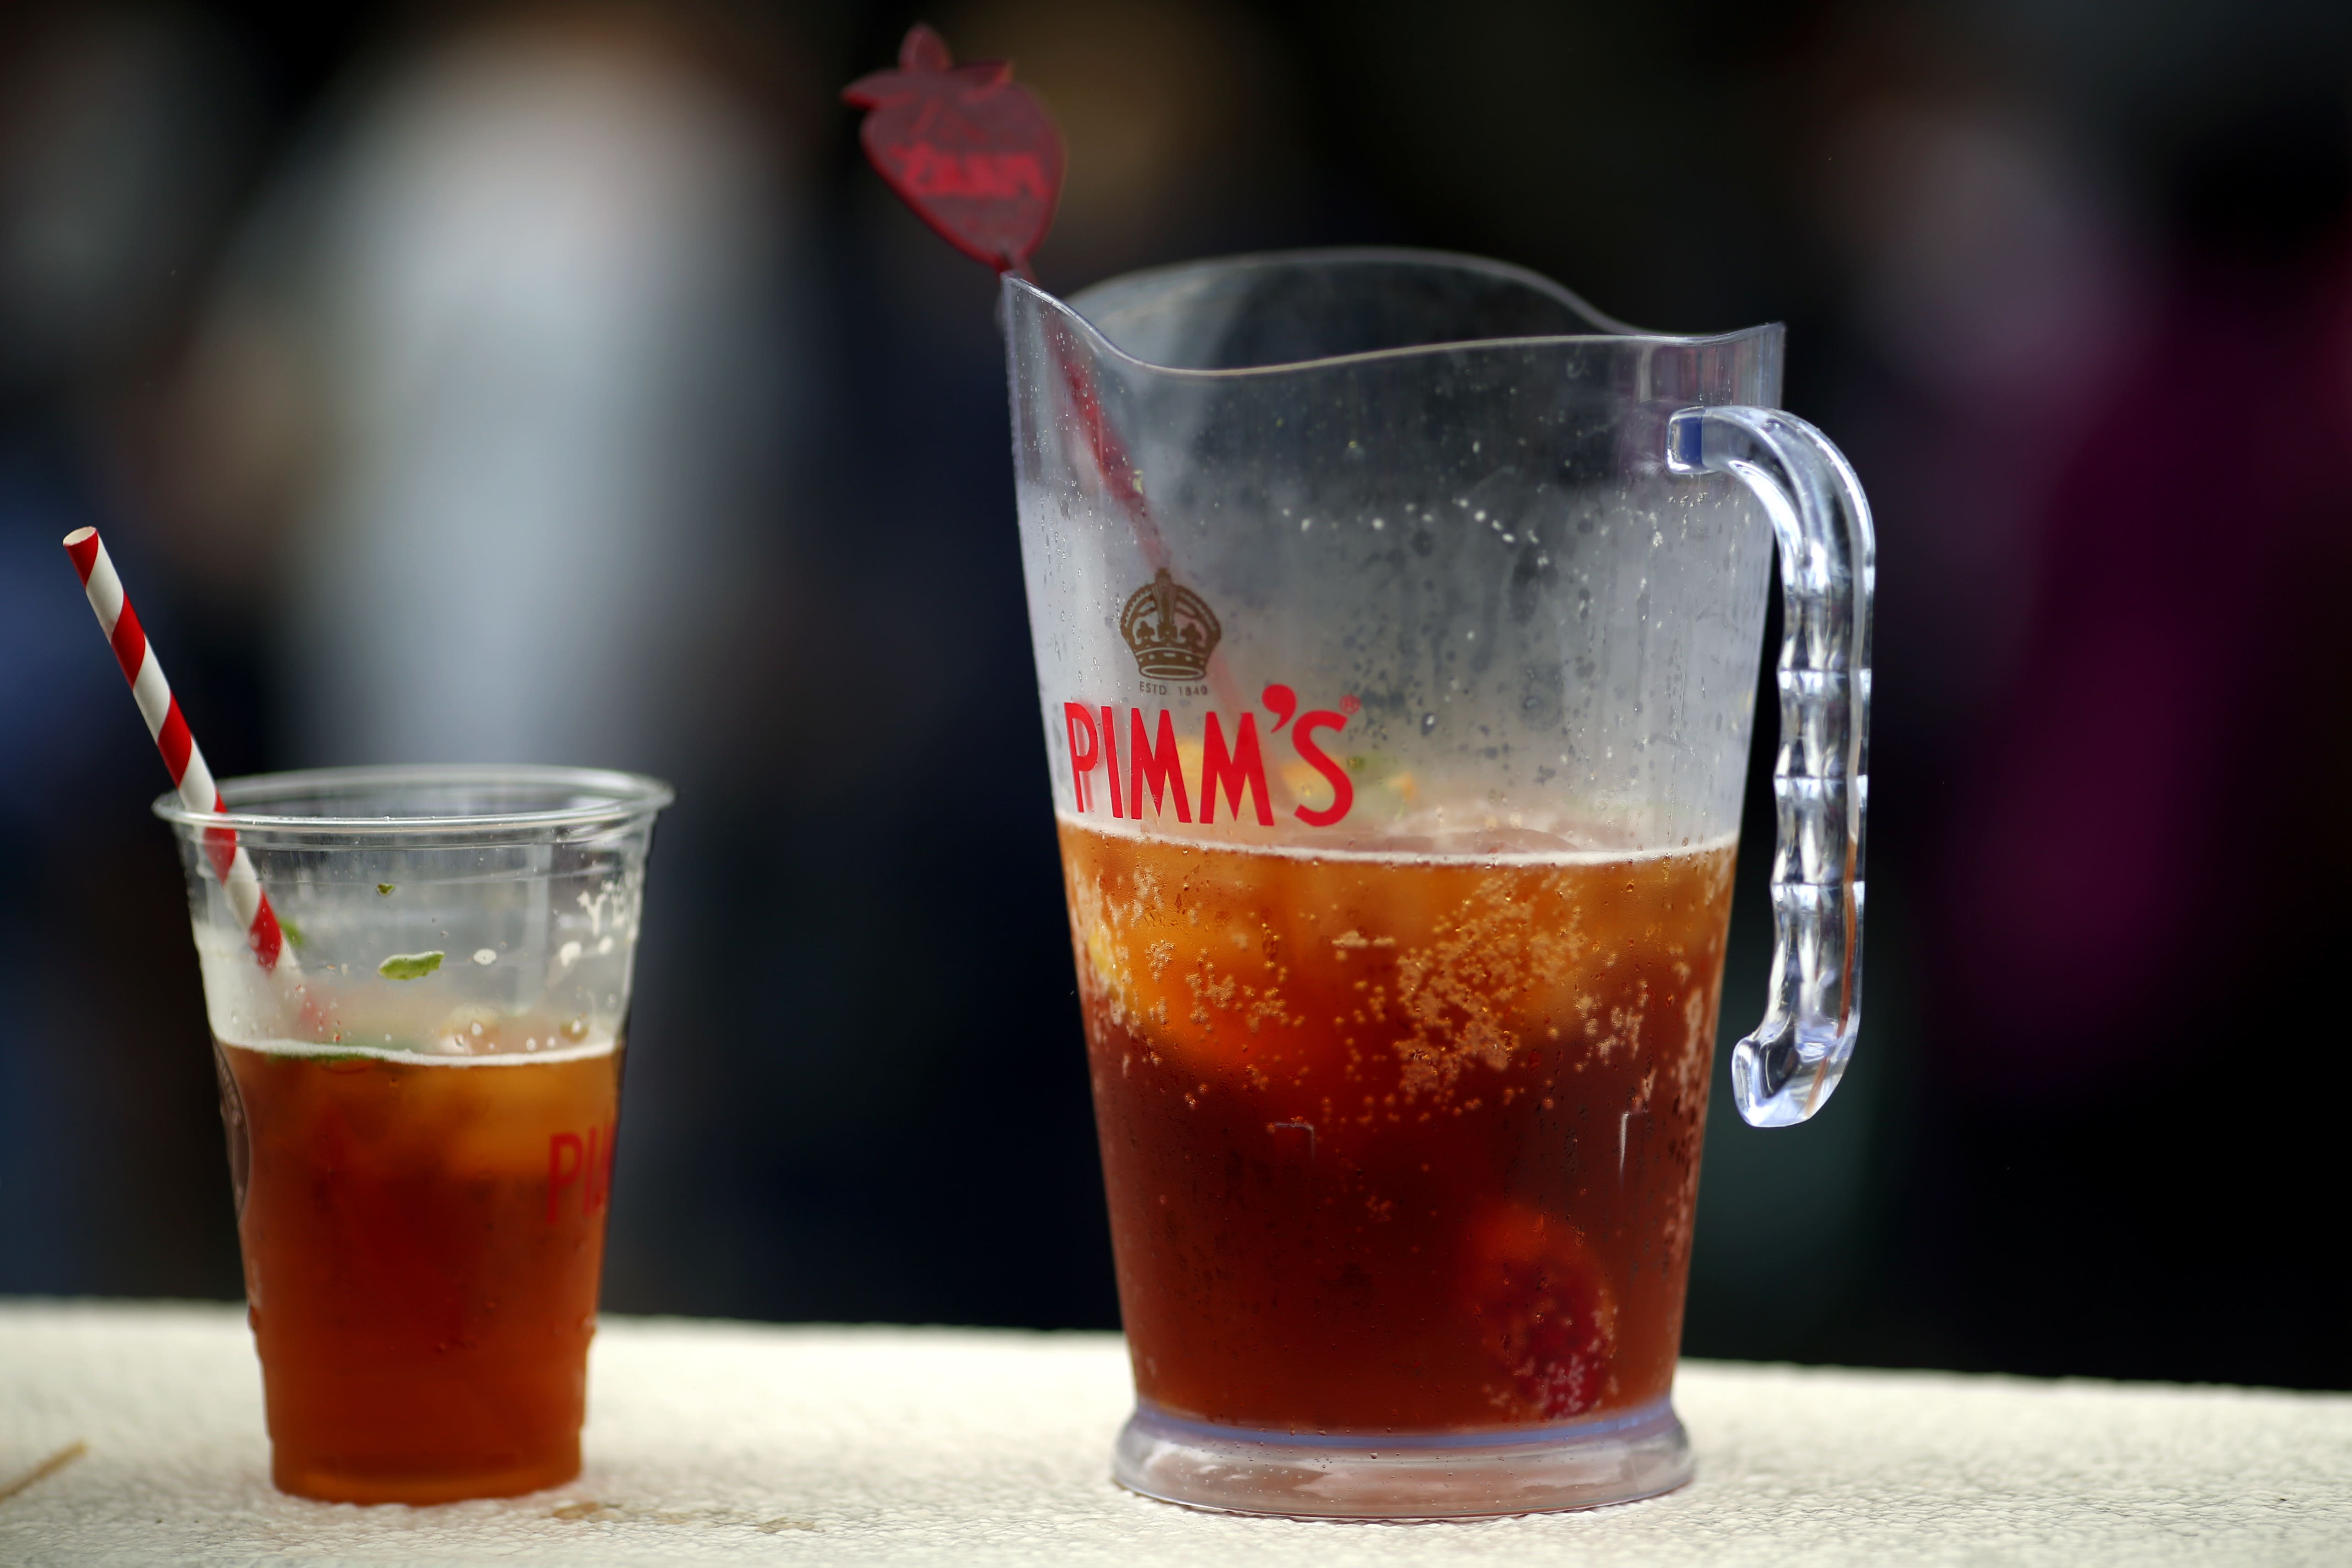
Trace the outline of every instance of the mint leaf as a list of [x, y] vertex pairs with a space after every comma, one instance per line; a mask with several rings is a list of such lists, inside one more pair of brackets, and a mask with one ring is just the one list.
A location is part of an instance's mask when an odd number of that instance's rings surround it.
[[380, 896], [390, 896], [395, 889], [395, 885], [389, 883], [380, 883], [375, 886]]
[[280, 913], [278, 917], [278, 924], [287, 942], [299, 951], [307, 946], [307, 939], [299, 925], [291, 918]]
[[388, 979], [401, 981], [421, 978], [435, 973], [441, 965], [445, 953], [439, 951], [410, 954], [394, 954], [384, 959], [378, 966], [378, 973]]

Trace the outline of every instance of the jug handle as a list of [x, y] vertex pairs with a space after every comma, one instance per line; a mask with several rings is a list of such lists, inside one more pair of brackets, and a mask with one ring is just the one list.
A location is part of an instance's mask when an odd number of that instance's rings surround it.
[[1760, 501], [1775, 535], [1784, 591], [1784, 633], [1777, 660], [1781, 726], [1774, 770], [1777, 835], [1770, 882], [1775, 933], [1767, 1015], [1732, 1052], [1732, 1082], [1738, 1110], [1752, 1126], [1788, 1126], [1807, 1120], [1827, 1101], [1849, 1062], [1860, 1019], [1867, 799], [1867, 728], [1871, 679], [1868, 642], [1874, 586], [1874, 537], [1868, 505], [1853, 469], [1837, 449], [1810, 423], [1780, 411], [1747, 405], [1680, 409], [1668, 421], [1668, 468], [1676, 474], [1721, 473], [1738, 481]]

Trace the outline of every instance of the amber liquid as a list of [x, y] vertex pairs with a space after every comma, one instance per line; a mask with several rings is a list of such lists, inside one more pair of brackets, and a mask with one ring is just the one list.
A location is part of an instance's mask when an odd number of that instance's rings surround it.
[[1538, 1426], [1597, 1418], [1666, 1396], [1678, 1347], [1735, 850], [1728, 842], [1685, 853], [1460, 860], [1303, 856], [1109, 836], [1065, 818], [1060, 833], [1126, 1332], [1141, 1399], [1180, 1416], [1284, 1432], [1439, 1432]]
[[336, 1501], [425, 1503], [526, 1492], [570, 1480], [579, 1470], [587, 1349], [593, 1331], [622, 1053], [615, 1048], [517, 1063], [301, 1054], [220, 1044], [250, 1315], [262, 1364], [276, 1485], [299, 1495]]

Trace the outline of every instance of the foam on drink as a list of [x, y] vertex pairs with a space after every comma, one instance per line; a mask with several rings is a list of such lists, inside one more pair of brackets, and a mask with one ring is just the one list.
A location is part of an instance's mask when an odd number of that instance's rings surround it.
[[372, 1058], [403, 1065], [450, 1068], [517, 1068], [611, 1055], [619, 1046], [612, 1036], [573, 1043], [557, 1026], [547, 1029], [548, 1045], [542, 1049], [534, 1043], [524, 1048], [464, 1054], [430, 1052], [415, 1044], [379, 1046], [346, 1042], [323, 1044], [311, 1040], [236, 1041], [234, 1048], [260, 1055], [312, 1058]]

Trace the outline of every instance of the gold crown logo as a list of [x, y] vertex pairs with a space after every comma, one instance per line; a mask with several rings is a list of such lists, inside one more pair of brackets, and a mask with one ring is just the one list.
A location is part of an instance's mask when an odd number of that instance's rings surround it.
[[1214, 613], [1198, 594], [1173, 582], [1168, 568], [1160, 568], [1153, 582], [1137, 590], [1127, 601], [1119, 618], [1119, 630], [1134, 654], [1139, 672], [1147, 678], [1194, 681], [1203, 679], [1209, 658], [1222, 637], [1222, 628]]

